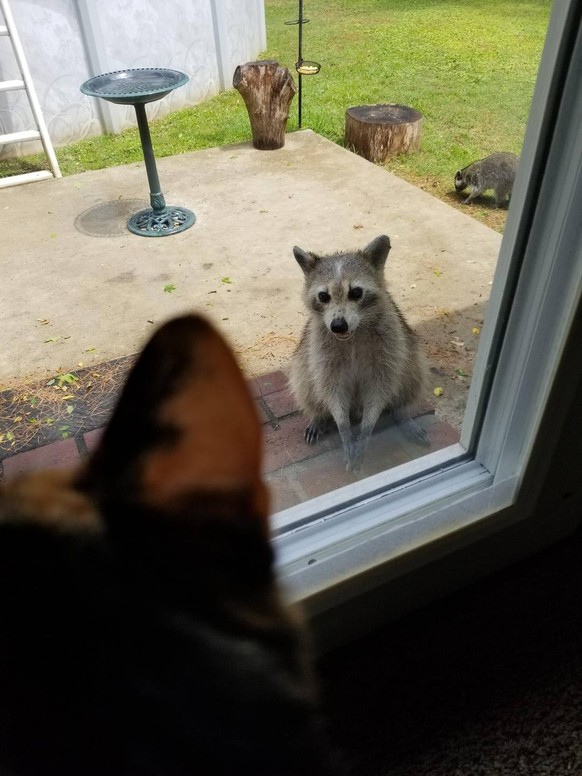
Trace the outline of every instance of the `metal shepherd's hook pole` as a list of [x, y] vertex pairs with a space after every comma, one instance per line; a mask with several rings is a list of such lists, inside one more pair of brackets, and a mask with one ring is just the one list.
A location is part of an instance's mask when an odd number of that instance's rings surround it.
[[[303, 0], [299, 0], [298, 31], [298, 64], [300, 67], [303, 61], [302, 50], [303, 24]], [[301, 72], [298, 72], [298, 128], [301, 129], [302, 125], [302, 76]]]
[[301, 129], [302, 125], [302, 75], [314, 75], [318, 73], [321, 67], [319, 63], [312, 61], [303, 61], [303, 25], [308, 23], [309, 19], [304, 19], [303, 6], [303, 0], [299, 0], [298, 19], [284, 23], [288, 25], [298, 25], [298, 58], [296, 64], [296, 69], [298, 76], [298, 128]]

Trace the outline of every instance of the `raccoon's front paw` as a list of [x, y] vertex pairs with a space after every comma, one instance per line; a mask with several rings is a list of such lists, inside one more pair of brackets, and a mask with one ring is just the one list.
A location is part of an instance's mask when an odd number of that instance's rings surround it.
[[353, 458], [347, 461], [346, 466], [346, 471], [350, 472], [356, 475], [359, 474], [362, 466], [363, 456], [358, 457], [360, 458]]
[[346, 470], [355, 474], [359, 473], [361, 468], [367, 443], [359, 440], [352, 443], [346, 453]]
[[425, 430], [414, 420], [409, 418], [401, 421], [401, 428], [407, 438], [412, 442], [418, 445], [426, 447], [432, 445], [429, 437]]
[[305, 430], [304, 437], [307, 444], [312, 445], [318, 441], [321, 431], [320, 425], [315, 422], [311, 422]]

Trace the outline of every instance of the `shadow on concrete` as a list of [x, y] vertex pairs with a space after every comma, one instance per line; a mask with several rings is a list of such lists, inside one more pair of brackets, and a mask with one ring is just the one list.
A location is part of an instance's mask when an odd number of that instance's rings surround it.
[[[441, 308], [435, 311], [434, 316], [419, 323], [413, 327], [417, 333], [428, 364], [427, 382], [423, 400], [434, 404], [437, 417], [448, 422], [456, 429], [460, 431], [464, 415], [476, 357], [486, 312], [487, 300], [476, 302], [471, 306], [457, 310], [446, 308], [447, 299], [443, 299]], [[443, 389], [439, 396], [433, 392], [437, 389]]]
[[76, 230], [87, 235], [97, 237], [117, 237], [128, 232], [127, 222], [134, 213], [150, 205], [146, 200], [138, 199], [121, 199], [95, 205], [81, 213], [75, 218], [74, 225]]

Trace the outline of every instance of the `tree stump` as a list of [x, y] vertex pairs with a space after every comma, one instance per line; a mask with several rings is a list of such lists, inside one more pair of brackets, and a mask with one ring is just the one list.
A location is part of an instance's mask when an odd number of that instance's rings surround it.
[[345, 135], [345, 146], [372, 162], [383, 162], [387, 157], [420, 149], [421, 129], [423, 116], [419, 111], [406, 106], [394, 104], [380, 104], [371, 106], [357, 106], [348, 108], [346, 112]]
[[233, 78], [233, 86], [243, 97], [250, 119], [254, 148], [261, 150], [274, 150], [284, 146], [286, 125], [289, 115], [289, 107], [297, 89], [289, 69], [279, 66], [278, 62], [270, 60], [260, 60], [237, 66]]

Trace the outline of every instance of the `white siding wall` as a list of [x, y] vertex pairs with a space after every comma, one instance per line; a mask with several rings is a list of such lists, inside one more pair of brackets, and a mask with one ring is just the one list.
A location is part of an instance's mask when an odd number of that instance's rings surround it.
[[[81, 94], [79, 87], [87, 79], [100, 73], [133, 67], [170, 67], [188, 73], [190, 82], [162, 100], [148, 105], [148, 115], [153, 118], [196, 103], [232, 87], [232, 75], [237, 65], [256, 58], [265, 46], [264, 0], [9, 0], [53, 143], [57, 146], [104, 132], [117, 132], [136, 123], [133, 107], [113, 105]], [[22, 92], [0, 93], [0, 134], [34, 128], [26, 94]], [[0, 36], [0, 81], [19, 77], [9, 39]], [[0, 155], [28, 154], [40, 149], [40, 145], [27, 143], [0, 147]]]

